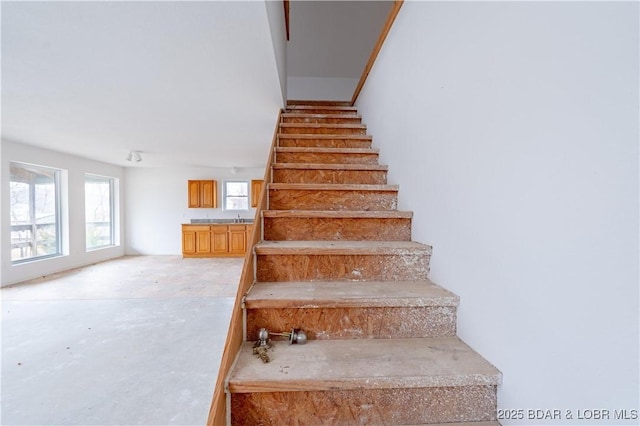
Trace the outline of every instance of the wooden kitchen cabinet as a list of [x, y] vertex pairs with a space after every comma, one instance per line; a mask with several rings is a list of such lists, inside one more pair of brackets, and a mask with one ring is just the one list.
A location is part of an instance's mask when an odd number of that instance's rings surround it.
[[251, 191], [250, 195], [251, 201], [251, 207], [255, 208], [256, 207], [258, 206], [259, 198], [263, 188], [264, 180], [251, 180]]
[[217, 181], [213, 180], [188, 180], [188, 208], [217, 208]]
[[233, 254], [238, 254], [243, 255], [246, 251], [246, 243], [247, 239], [246, 234], [246, 225], [229, 225], [228, 237], [229, 241], [229, 252]]
[[211, 225], [212, 233], [211, 231], [212, 247], [213, 247], [212, 254], [217, 255], [225, 255], [229, 252], [228, 225]]
[[187, 255], [204, 256], [211, 254], [211, 234], [209, 225], [183, 225], [182, 232], [182, 246], [183, 254]]
[[182, 224], [182, 247], [183, 257], [205, 257], [244, 256], [253, 226], [241, 224], [210, 224], [204, 225]]

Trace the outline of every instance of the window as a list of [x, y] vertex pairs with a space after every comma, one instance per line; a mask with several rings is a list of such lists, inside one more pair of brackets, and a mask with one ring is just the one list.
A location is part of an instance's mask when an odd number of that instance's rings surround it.
[[248, 191], [249, 185], [248, 181], [224, 181], [224, 210], [248, 210], [249, 206]]
[[11, 260], [13, 264], [33, 260], [62, 255], [60, 213], [60, 170], [51, 168], [20, 163], [10, 162], [10, 169]]
[[114, 178], [91, 175], [85, 175], [85, 205], [86, 249], [88, 250], [115, 245], [114, 236]]

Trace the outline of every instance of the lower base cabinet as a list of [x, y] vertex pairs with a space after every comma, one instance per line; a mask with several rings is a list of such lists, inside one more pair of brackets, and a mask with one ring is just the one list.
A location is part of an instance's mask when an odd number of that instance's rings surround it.
[[210, 225], [200, 225], [182, 224], [182, 249], [183, 257], [229, 257], [236, 256], [240, 257], [245, 255], [247, 249], [247, 245], [252, 229], [252, 225], [245, 225], [239, 224], [225, 225], [218, 224]]
[[182, 247], [183, 255], [198, 255], [202, 256], [210, 254], [211, 250], [211, 245], [210, 230], [209, 226], [203, 225], [190, 225], [187, 227], [183, 226], [182, 239]]

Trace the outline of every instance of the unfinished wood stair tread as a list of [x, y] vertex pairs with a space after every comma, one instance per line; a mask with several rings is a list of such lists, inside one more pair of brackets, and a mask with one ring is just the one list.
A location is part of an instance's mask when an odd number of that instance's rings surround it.
[[297, 111], [320, 110], [331, 111], [350, 112], [357, 113], [357, 108], [352, 106], [340, 105], [324, 105], [318, 104], [314, 105], [310, 104], [288, 104], [286, 108], [287, 111]]
[[281, 129], [288, 128], [305, 128], [314, 129], [318, 128], [337, 129], [366, 129], [366, 125], [358, 123], [342, 123], [344, 124], [336, 123], [281, 123], [280, 125]]
[[379, 154], [379, 149], [375, 148], [347, 148], [303, 147], [276, 147], [276, 153], [315, 153], [338, 154]]
[[310, 106], [317, 105], [338, 106], [342, 106], [353, 107], [353, 104], [349, 101], [345, 100], [327, 99], [312, 99], [314, 100], [306, 99], [287, 99], [286, 104], [289, 105], [303, 105]]
[[325, 281], [303, 282], [258, 282], [254, 284], [245, 299], [246, 309], [273, 308], [310, 308], [333, 307], [404, 307], [427, 306], [458, 306], [460, 297], [429, 281], [425, 281], [392, 281], [348, 282], [350, 283]]
[[432, 251], [431, 246], [411, 241], [341, 241], [331, 240], [329, 241], [262, 241], [255, 245], [255, 254], [260, 255], [315, 255], [319, 254], [328, 255], [401, 255], [408, 254], [417, 255], [421, 254], [430, 255]]
[[381, 389], [476, 386], [490, 386], [501, 384], [501, 373], [457, 337], [440, 337], [434, 338], [322, 340], [313, 340], [304, 345], [290, 345], [284, 342], [274, 342], [274, 348], [268, 352], [272, 362], [264, 363], [253, 354], [253, 342], [245, 342], [240, 350], [235, 367], [228, 379], [228, 387], [231, 393], [259, 392]]
[[342, 219], [349, 218], [356, 219], [363, 218], [386, 219], [411, 219], [413, 216], [413, 212], [409, 211], [352, 211], [304, 210], [265, 210], [261, 212], [263, 217], [298, 218], [329, 218]]
[[291, 111], [282, 113], [282, 118], [303, 118], [322, 119], [326, 118], [333, 119], [338, 119], [343, 118], [347, 119], [362, 118], [360, 114], [354, 113], [312, 113], [297, 111]]
[[380, 185], [358, 184], [318, 184], [296, 183], [269, 183], [268, 186], [270, 190], [299, 190], [322, 191], [320, 190], [329, 191], [362, 191], [360, 192], [375, 191], [379, 192], [381, 191], [396, 192], [400, 189], [398, 185]]
[[368, 135], [332, 134], [297, 134], [279, 133], [278, 136], [281, 139], [309, 139], [313, 140], [318, 139], [330, 139], [359, 140], [363, 140], [372, 141], [372, 136]]
[[321, 163], [275, 163], [272, 165], [273, 169], [288, 170], [340, 170], [377, 171], [388, 171], [388, 165], [368, 164], [343, 164]]

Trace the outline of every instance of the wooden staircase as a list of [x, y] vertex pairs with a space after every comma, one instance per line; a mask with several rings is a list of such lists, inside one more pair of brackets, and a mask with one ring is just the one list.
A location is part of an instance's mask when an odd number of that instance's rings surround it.
[[[267, 184], [268, 210], [262, 211], [263, 238], [255, 247], [255, 282], [244, 299], [246, 338], [226, 382], [233, 425], [373, 424], [377, 425], [461, 423], [496, 425], [497, 387], [501, 382], [501, 373], [456, 336], [457, 296], [429, 281], [428, 276], [431, 247], [411, 240], [411, 212], [397, 211], [398, 186], [387, 184], [387, 167], [378, 164], [378, 151], [371, 147], [372, 140], [354, 107], [329, 103], [290, 104], [282, 116], [272, 171], [273, 181]], [[280, 332], [298, 328], [307, 332], [309, 342], [301, 346], [274, 339], [267, 364], [252, 353], [260, 328]]]

